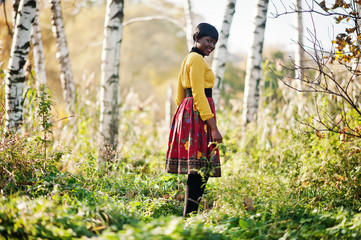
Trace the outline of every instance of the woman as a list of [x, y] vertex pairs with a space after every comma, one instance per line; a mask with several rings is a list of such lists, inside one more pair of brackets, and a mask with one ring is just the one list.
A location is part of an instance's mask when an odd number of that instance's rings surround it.
[[194, 43], [193, 47], [182, 63], [180, 72], [178, 76], [178, 85], [176, 101], [178, 107], [173, 119], [170, 133], [166, 158], [166, 170], [168, 173], [183, 174], [188, 174], [188, 178], [185, 193], [185, 203], [183, 216], [186, 217], [192, 212], [197, 212], [199, 203], [203, 194], [208, 177], [220, 177], [221, 173], [219, 155], [217, 144], [222, 142], [222, 136], [219, 131], [216, 124], [215, 108], [212, 98], [212, 88], [214, 84], [215, 77], [212, 71], [204, 59], [204, 56], [208, 56], [215, 48], [218, 38], [218, 32], [215, 27], [207, 23], [201, 23], [197, 27], [193, 36]]

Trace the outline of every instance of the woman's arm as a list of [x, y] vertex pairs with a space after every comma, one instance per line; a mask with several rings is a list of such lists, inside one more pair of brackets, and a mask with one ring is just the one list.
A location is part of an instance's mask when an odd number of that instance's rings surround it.
[[222, 136], [217, 127], [215, 119], [213, 117], [207, 120], [206, 121], [211, 130], [211, 132], [212, 140], [218, 143], [222, 143]]

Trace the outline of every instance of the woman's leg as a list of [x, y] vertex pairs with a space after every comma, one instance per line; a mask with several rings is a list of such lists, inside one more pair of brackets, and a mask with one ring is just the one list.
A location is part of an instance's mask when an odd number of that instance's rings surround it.
[[197, 212], [199, 204], [200, 201], [204, 191], [206, 183], [207, 183], [208, 177], [202, 177], [201, 175], [197, 174], [189, 174], [188, 177], [185, 193], [185, 198], [184, 211], [183, 215], [184, 217], [189, 216], [189, 214], [193, 212]]

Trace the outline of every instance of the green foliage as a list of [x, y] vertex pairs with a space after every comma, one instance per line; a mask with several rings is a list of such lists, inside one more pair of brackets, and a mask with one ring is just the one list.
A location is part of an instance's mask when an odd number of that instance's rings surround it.
[[[186, 219], [181, 218], [183, 209], [185, 177], [163, 173], [168, 130], [150, 101], [143, 103], [135, 93], [123, 96], [120, 110], [119, 143], [115, 160], [105, 168], [99, 168], [97, 160], [97, 122], [99, 118], [98, 108], [94, 107], [97, 95], [89, 88], [77, 96], [76, 118], [62, 118], [57, 121], [57, 114], [53, 112], [51, 94], [45, 89], [39, 93], [29, 90], [27, 94], [24, 133], [5, 137], [1, 134], [0, 169], [0, 238], [37, 239], [41, 238], [60, 239], [289, 239], [357, 239], [361, 237], [360, 190], [361, 172], [359, 139], [348, 135], [346, 131], [337, 133], [313, 131], [301, 125], [286, 113], [291, 111], [291, 102], [282, 88], [266, 70], [268, 97], [260, 112], [259, 122], [244, 127], [240, 126], [241, 113], [227, 107], [217, 114], [220, 129], [224, 137], [224, 142], [220, 147], [222, 166], [222, 179], [211, 178], [207, 184], [199, 213]], [[325, 112], [336, 113], [342, 108], [328, 98], [324, 98], [322, 108]], [[348, 126], [357, 132], [360, 125], [359, 114], [349, 110]], [[90, 86], [94, 79], [84, 77], [83, 86]], [[234, 69], [235, 75], [242, 74]]]
[[359, 150], [360, 146], [360, 140], [348, 141], [350, 142], [340, 141], [338, 134], [330, 134], [320, 137], [315, 134], [309, 138], [313, 141], [304, 147], [302, 158], [303, 167], [300, 170], [298, 181], [300, 194], [304, 194], [310, 200], [309, 205], [317, 207], [321, 202], [322, 207], [329, 209], [334, 207], [343, 206], [353, 208], [359, 207], [360, 187], [357, 183], [361, 181], [359, 170], [361, 166], [359, 162], [360, 154]]
[[215, 240], [224, 238], [221, 234], [212, 232], [211, 228], [205, 228], [203, 223], [198, 221], [189, 226], [184, 227], [182, 219], [171, 217], [154, 220], [148, 223], [142, 222], [132, 226], [128, 225], [122, 231], [115, 233], [104, 233], [103, 237], [107, 238], [143, 240], [144, 239], [165, 239], [163, 240], [193, 239], [206, 240], [210, 239]]
[[83, 221], [81, 215], [76, 215], [76, 209], [72, 206], [68, 207], [64, 205], [57, 205], [43, 198], [38, 198], [35, 200], [31, 200], [25, 197], [15, 197], [8, 199], [2, 197], [0, 202], [1, 214], [1, 228], [0, 233], [5, 237], [30, 238], [65, 238], [69, 239], [79, 233], [86, 236], [91, 236], [91, 232], [87, 228], [87, 224]]
[[[224, 138], [224, 144], [220, 146], [222, 158], [222, 179], [209, 179], [199, 214], [186, 219], [180, 218], [183, 208], [185, 176], [170, 175], [162, 173], [165, 150], [161, 145], [165, 143], [162, 124], [152, 124], [153, 112], [146, 106], [130, 109], [125, 100], [121, 109], [123, 118], [121, 124], [122, 134], [118, 157], [108, 168], [98, 168], [96, 152], [87, 136], [94, 135], [95, 128], [90, 121], [82, 121], [89, 118], [87, 105], [78, 105], [84, 115], [75, 120], [75, 126], [83, 126], [76, 134], [70, 145], [85, 144], [75, 152], [48, 146], [48, 156], [38, 168], [44, 171], [29, 179], [30, 184], [19, 187], [19, 180], [10, 192], [4, 188], [0, 203], [0, 232], [3, 237], [68, 239], [87, 238], [162, 239], [317, 239], [350, 239], [360, 237], [361, 216], [358, 212], [361, 206], [359, 199], [360, 164], [356, 161], [360, 158], [359, 143], [354, 137], [340, 140], [339, 135], [330, 133], [321, 135], [283, 127], [282, 122], [276, 122], [274, 113], [264, 114], [265, 128], [258, 128], [251, 124], [246, 129], [233, 125], [241, 120], [240, 114], [227, 109], [217, 115]], [[37, 159], [44, 159], [43, 150], [44, 145], [31, 135], [37, 132], [30, 131], [26, 143], [30, 146], [37, 146], [34, 151], [40, 152]], [[53, 139], [62, 139], [62, 134], [69, 134], [69, 130], [60, 132], [53, 130]], [[33, 162], [36, 157], [28, 156]], [[64, 160], [70, 158], [78, 161]]]
[[[0, 186], [4, 191], [8, 193], [22, 189], [23, 191], [27, 186], [31, 185], [50, 171], [57, 169], [59, 160], [62, 154], [61, 152], [54, 153], [48, 160], [47, 155], [47, 149], [50, 142], [52, 128], [51, 115], [51, 96], [47, 89], [44, 89], [38, 94], [34, 91], [29, 90], [26, 95], [29, 108], [25, 110], [25, 120], [31, 119], [30, 124], [24, 124], [23, 129], [17, 132], [9, 133], [5, 135], [4, 129], [0, 127], [1, 141], [0, 146], [2, 150], [0, 153], [0, 162], [1, 166], [0, 173]], [[5, 114], [2, 109], [2, 116]], [[6, 119], [1, 118], [3, 122]]]
[[17, 196], [13, 196], [9, 198], [1, 197], [0, 202], [0, 234], [5, 237], [10, 237], [33, 239], [41, 238], [60, 239], [72, 239], [82, 237], [89, 237], [97, 235], [105, 227], [116, 229], [121, 229], [124, 224], [137, 220], [136, 216], [128, 211], [122, 203], [117, 202], [113, 202], [109, 199], [107, 202], [99, 201], [96, 207], [87, 205], [86, 202], [76, 202], [78, 201], [66, 202], [69, 204], [59, 204], [55, 201], [42, 197], [31, 199], [25, 196], [21, 197]]

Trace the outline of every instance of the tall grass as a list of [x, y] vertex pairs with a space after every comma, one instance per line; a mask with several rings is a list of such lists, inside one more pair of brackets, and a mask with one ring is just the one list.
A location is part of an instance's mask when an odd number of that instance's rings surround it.
[[[217, 115], [220, 129], [224, 137], [224, 142], [221, 146], [222, 178], [211, 178], [206, 187], [199, 214], [186, 219], [181, 218], [183, 205], [185, 176], [172, 175], [164, 173], [164, 158], [168, 136], [168, 129], [151, 100], [142, 102], [133, 91], [123, 98], [120, 114], [119, 146], [115, 160], [106, 169], [97, 167], [97, 134], [98, 110], [95, 93], [90, 91], [78, 96], [77, 115], [72, 117], [59, 116], [50, 103], [51, 97], [45, 98], [35, 92], [28, 94], [26, 121], [22, 133], [6, 137], [2, 135], [0, 158], [1, 162], [0, 232], [4, 238], [92, 238], [155, 239], [352, 239], [361, 236], [360, 198], [360, 140], [352, 138], [344, 139], [339, 134], [327, 133], [320, 135], [301, 125], [293, 117], [292, 97], [282, 93], [289, 90], [279, 87], [273, 98], [261, 108], [258, 122], [241, 128], [241, 114], [235, 106], [225, 106]], [[84, 78], [84, 85], [91, 80]], [[3, 122], [3, 106], [0, 113]], [[45, 122], [49, 123], [49, 128], [44, 127]]]

